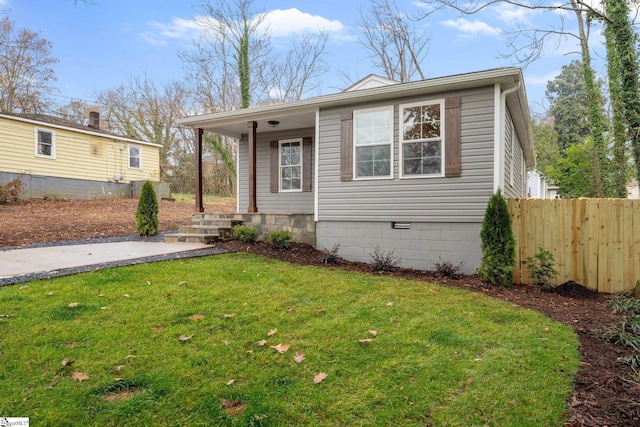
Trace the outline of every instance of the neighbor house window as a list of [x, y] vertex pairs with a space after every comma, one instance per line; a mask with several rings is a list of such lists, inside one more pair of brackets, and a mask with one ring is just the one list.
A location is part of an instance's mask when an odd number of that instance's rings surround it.
[[371, 178], [392, 177], [392, 152], [393, 130], [393, 106], [358, 111], [353, 111], [354, 129], [354, 145], [355, 179]]
[[302, 177], [302, 153], [301, 140], [297, 139], [298, 140], [287, 140], [279, 142], [280, 188], [281, 191], [301, 191]]
[[49, 131], [40, 129], [36, 129], [35, 134], [36, 139], [35, 142], [35, 155], [38, 157], [55, 158], [55, 134], [53, 131]]
[[444, 126], [443, 118], [444, 106], [444, 100], [437, 101], [409, 104], [400, 106], [401, 134], [401, 176], [406, 177], [433, 176], [443, 176]]
[[141, 169], [141, 148], [137, 146], [130, 145], [129, 148], [129, 168], [136, 169]]

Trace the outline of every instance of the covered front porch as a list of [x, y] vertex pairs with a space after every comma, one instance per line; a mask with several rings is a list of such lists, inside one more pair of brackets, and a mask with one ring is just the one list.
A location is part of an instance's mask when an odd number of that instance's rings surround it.
[[[208, 120], [206, 116], [199, 116], [198, 125], [194, 130], [195, 162], [195, 211], [191, 225], [179, 228], [179, 235], [167, 237], [173, 241], [212, 243], [216, 240], [230, 238], [232, 226], [240, 224], [248, 225], [257, 228], [260, 237], [271, 231], [289, 230], [295, 241], [315, 246], [315, 201], [315, 142], [317, 138], [317, 113], [316, 109], [300, 112], [283, 111], [272, 104], [268, 111], [260, 111], [260, 106], [249, 117], [237, 111], [216, 114], [216, 120]], [[212, 133], [220, 137], [236, 139], [238, 146], [236, 169], [237, 193], [236, 213], [205, 212], [203, 200], [203, 143], [205, 132]]]

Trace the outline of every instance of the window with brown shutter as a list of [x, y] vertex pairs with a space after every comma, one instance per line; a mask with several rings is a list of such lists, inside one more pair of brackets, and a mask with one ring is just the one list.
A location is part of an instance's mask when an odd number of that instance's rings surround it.
[[299, 191], [308, 192], [312, 191], [311, 175], [312, 161], [312, 138], [308, 137], [302, 139], [279, 141], [275, 140], [270, 142], [270, 193], [277, 193], [283, 191]]

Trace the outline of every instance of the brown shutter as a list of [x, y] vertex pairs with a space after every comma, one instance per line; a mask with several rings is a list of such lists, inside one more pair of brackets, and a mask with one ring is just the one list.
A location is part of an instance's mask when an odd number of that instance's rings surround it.
[[308, 137], [303, 139], [302, 148], [302, 192], [310, 192], [312, 189], [311, 175], [312, 163], [311, 161], [312, 157], [312, 138]]
[[341, 113], [341, 147], [340, 156], [341, 160], [340, 167], [340, 177], [341, 181], [353, 181], [353, 111]]
[[454, 97], [445, 99], [445, 177], [457, 177], [461, 176], [461, 125], [460, 102], [460, 97]]
[[270, 193], [279, 193], [279, 156], [278, 141], [270, 141]]

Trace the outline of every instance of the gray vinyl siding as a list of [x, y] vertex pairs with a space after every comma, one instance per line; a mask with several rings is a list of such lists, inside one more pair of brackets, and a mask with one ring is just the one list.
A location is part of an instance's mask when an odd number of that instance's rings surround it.
[[505, 114], [505, 141], [504, 148], [505, 152], [503, 154], [505, 171], [503, 185], [500, 185], [506, 198], [522, 198], [526, 197], [526, 171], [524, 167], [524, 154], [521, 146], [520, 139], [515, 131], [510, 113], [507, 111]]
[[[353, 109], [325, 110], [320, 112], [319, 155], [319, 186], [318, 217], [319, 221], [334, 220], [380, 221], [461, 222], [482, 222], [488, 199], [493, 190], [494, 86], [479, 89], [417, 98], [398, 99], [391, 102], [358, 106], [352, 109], [394, 105], [393, 179], [386, 179], [344, 182], [340, 182], [340, 113]], [[398, 105], [412, 102], [441, 99], [454, 96], [461, 96], [461, 176], [454, 178], [399, 178], [399, 140]]]
[[[296, 130], [261, 132], [258, 128], [256, 149], [257, 159], [256, 167], [257, 193], [257, 208], [260, 213], [314, 213], [314, 193], [315, 189], [313, 185], [314, 175], [313, 165], [315, 160], [315, 132], [314, 128]], [[314, 139], [312, 145], [312, 168], [311, 172], [312, 192], [292, 192], [270, 193], [270, 141], [310, 137]], [[244, 135], [239, 144], [238, 192], [239, 212], [246, 212], [248, 207], [248, 139]]]

